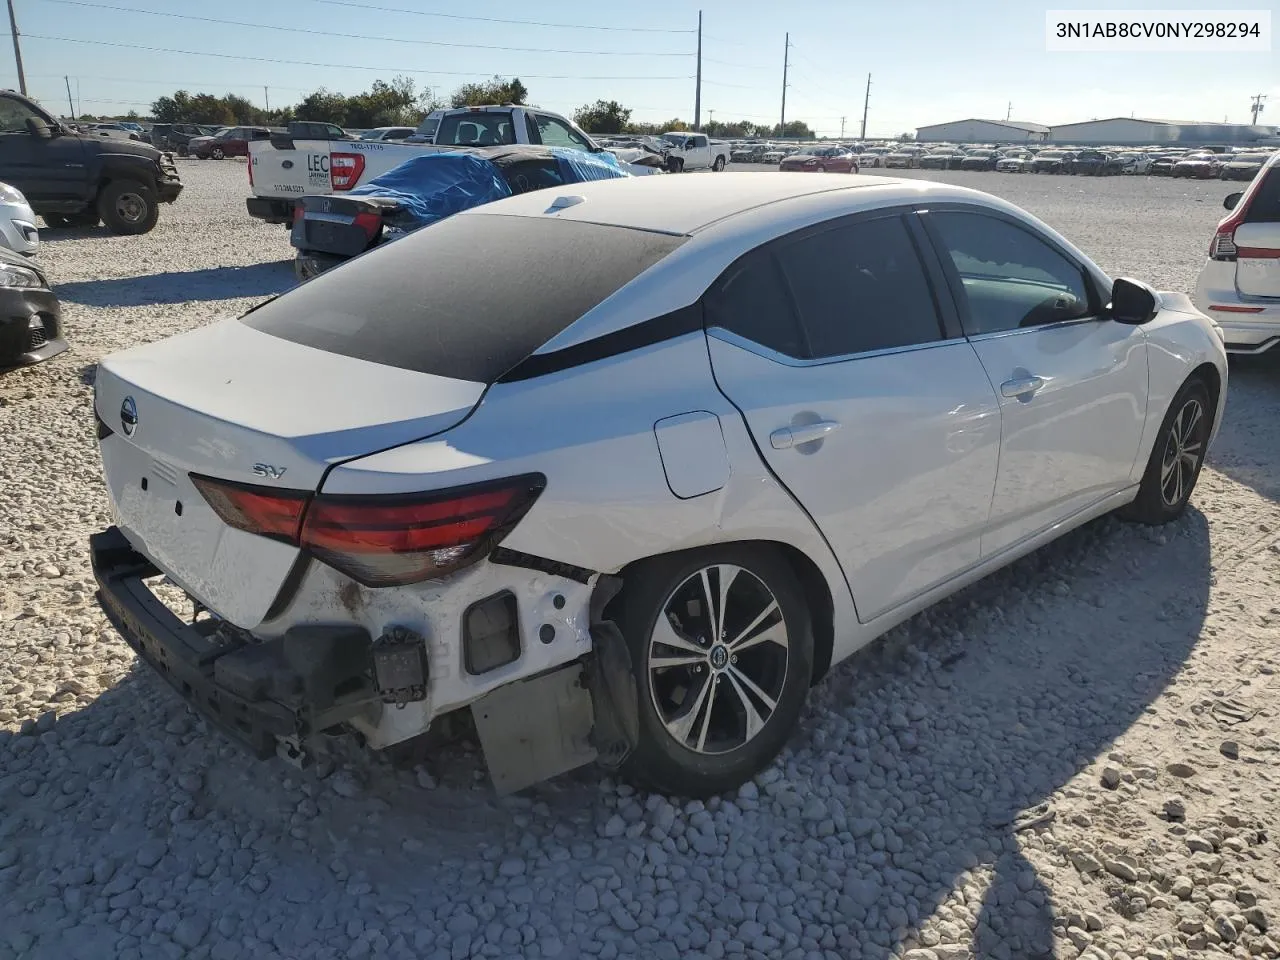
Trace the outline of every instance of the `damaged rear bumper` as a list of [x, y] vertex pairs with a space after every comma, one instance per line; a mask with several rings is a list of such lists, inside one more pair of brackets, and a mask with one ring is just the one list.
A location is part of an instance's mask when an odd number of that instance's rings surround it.
[[373, 645], [369, 632], [357, 626], [305, 626], [293, 628], [281, 637], [263, 641], [214, 619], [186, 624], [158, 599], [143, 579], [161, 573], [147, 558], [135, 550], [117, 527], [112, 527], [90, 537], [91, 562], [98, 585], [98, 599], [109, 620], [140, 657], [163, 677], [196, 712], [262, 759], [276, 754], [279, 740], [293, 737], [300, 741], [369, 710], [378, 711], [382, 700], [374, 686]]

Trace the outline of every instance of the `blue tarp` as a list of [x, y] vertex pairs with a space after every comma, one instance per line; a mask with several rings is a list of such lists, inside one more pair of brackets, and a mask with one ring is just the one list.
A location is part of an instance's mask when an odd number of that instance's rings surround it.
[[412, 158], [349, 192], [348, 196], [373, 196], [396, 200], [418, 226], [424, 226], [457, 212], [510, 196], [512, 192], [495, 164], [472, 154], [448, 152], [444, 153], [426, 153]]
[[[449, 151], [416, 156], [349, 192], [348, 196], [372, 196], [397, 200], [413, 228], [425, 226], [458, 212], [511, 196], [513, 192], [498, 165], [474, 153]], [[564, 148], [550, 148], [548, 152], [557, 160], [562, 184], [630, 176], [617, 166], [617, 159], [610, 153], [591, 154]], [[517, 145], [507, 149], [518, 152], [522, 148]]]

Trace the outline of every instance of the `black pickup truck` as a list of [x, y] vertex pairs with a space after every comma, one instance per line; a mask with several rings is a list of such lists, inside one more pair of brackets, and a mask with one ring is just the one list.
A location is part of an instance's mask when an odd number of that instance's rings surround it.
[[95, 225], [100, 221], [116, 234], [142, 234], [150, 231], [158, 220], [158, 203], [175, 201], [183, 187], [171, 156], [148, 144], [121, 138], [82, 135], [69, 130], [32, 100], [10, 91], [0, 91], [0, 180], [18, 188], [50, 227]]

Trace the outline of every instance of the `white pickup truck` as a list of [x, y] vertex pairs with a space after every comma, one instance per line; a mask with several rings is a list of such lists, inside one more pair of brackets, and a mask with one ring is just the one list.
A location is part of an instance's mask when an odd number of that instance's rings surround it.
[[[249, 214], [270, 223], [292, 224], [295, 203], [303, 196], [343, 193], [394, 168], [406, 160], [427, 151], [509, 144], [539, 144], [576, 149], [592, 153], [605, 152], [568, 119], [549, 111], [513, 105], [492, 105], [451, 109], [440, 114], [433, 143], [337, 140], [301, 140], [278, 136], [250, 143], [248, 169], [252, 196], [246, 200]], [[630, 172], [654, 172], [638, 168]]]
[[727, 143], [720, 141], [712, 141], [704, 134], [674, 131], [663, 134], [661, 138], [667, 145], [667, 170], [673, 173], [705, 169], [717, 172], [722, 171], [730, 160], [730, 149]]

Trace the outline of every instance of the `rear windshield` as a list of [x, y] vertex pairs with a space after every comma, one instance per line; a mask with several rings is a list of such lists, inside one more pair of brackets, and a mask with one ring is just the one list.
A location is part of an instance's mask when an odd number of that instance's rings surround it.
[[255, 329], [296, 343], [390, 366], [475, 382], [492, 383], [573, 322], [678, 247], [685, 237], [557, 219], [466, 214], [453, 216], [328, 271], [243, 316], [242, 322]]
[[434, 142], [439, 145], [466, 146], [480, 146], [514, 144], [516, 140], [511, 112], [469, 112], [464, 114], [448, 115], [441, 119], [435, 133]]

